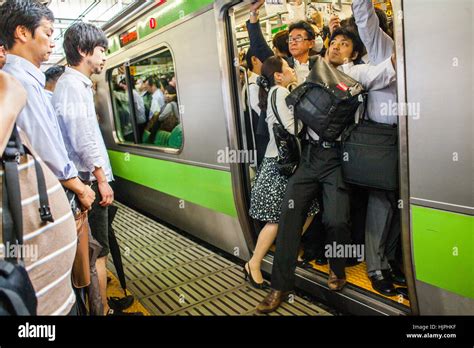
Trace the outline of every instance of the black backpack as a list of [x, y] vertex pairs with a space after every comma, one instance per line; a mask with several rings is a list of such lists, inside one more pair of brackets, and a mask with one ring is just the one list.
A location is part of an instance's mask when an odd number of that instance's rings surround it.
[[[22, 252], [19, 258], [9, 255], [8, 250], [13, 247], [21, 251], [23, 246], [23, 223], [18, 165], [21, 157], [26, 154], [33, 156], [29, 150], [22, 144], [17, 130], [15, 126], [6, 148], [1, 158], [4, 172], [3, 179], [3, 199], [2, 203], [3, 215], [3, 242], [5, 246], [5, 259], [0, 261], [0, 316], [11, 315], [36, 315], [37, 305], [36, 295], [24, 265]], [[50, 211], [44, 174], [39, 163], [35, 159], [35, 165], [40, 203], [40, 217], [43, 222], [54, 222]]]
[[316, 56], [309, 75], [306, 81], [291, 92], [286, 99], [288, 107], [293, 107], [294, 113], [302, 122], [316, 132], [321, 140], [332, 142], [337, 140], [343, 131], [349, 124], [354, 123], [354, 116], [357, 109], [364, 100], [365, 96], [364, 90], [361, 84], [342, 72], [327, 63], [322, 57]]

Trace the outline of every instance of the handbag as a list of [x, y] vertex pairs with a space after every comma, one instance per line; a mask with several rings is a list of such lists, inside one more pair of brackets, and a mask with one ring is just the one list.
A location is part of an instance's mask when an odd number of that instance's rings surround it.
[[305, 82], [293, 90], [286, 99], [287, 105], [293, 107], [294, 113], [304, 124], [316, 132], [321, 140], [331, 142], [337, 141], [339, 137], [347, 126], [354, 122], [354, 116], [359, 106], [364, 100], [364, 90], [361, 84], [343, 72], [333, 67], [329, 64], [321, 57], [315, 57], [315, 61], [312, 67], [309, 75]]
[[342, 142], [342, 171], [344, 180], [348, 183], [375, 189], [393, 191], [398, 189], [398, 129], [396, 124], [392, 125], [374, 122], [363, 117], [359, 122], [352, 125], [345, 130], [341, 138]]
[[75, 219], [77, 236], [77, 245], [76, 252], [71, 273], [72, 275], [72, 282], [75, 288], [83, 288], [88, 286], [91, 282], [89, 249], [89, 232], [88, 215], [87, 211], [83, 211], [80, 203], [75, 193], [68, 189], [65, 189], [66, 195], [70, 204]]
[[54, 222], [49, 207], [49, 203], [43, 171], [39, 163], [26, 146], [22, 144], [15, 124], [11, 137], [1, 158], [2, 166], [4, 170], [2, 193], [3, 244], [9, 249], [15, 246], [20, 252], [19, 258], [7, 255], [4, 260], [0, 260], [0, 316], [11, 315], [37, 315], [37, 300], [35, 291], [24, 265], [23, 250], [23, 214], [18, 166], [22, 155], [28, 154], [34, 158], [40, 204], [40, 217], [43, 222]]
[[276, 165], [280, 173], [286, 176], [290, 176], [297, 170], [301, 156], [301, 145], [297, 136], [298, 133], [297, 128], [297, 120], [295, 116], [294, 126], [295, 134], [289, 133], [285, 128], [278, 113], [276, 105], [276, 94], [277, 90], [274, 90], [271, 97], [271, 106], [274, 114], [278, 122], [273, 124], [273, 132], [278, 152], [278, 157]]

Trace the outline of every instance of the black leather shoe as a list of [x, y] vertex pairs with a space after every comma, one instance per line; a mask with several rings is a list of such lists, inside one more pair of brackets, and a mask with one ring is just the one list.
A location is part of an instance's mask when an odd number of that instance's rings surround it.
[[386, 296], [395, 296], [398, 294], [397, 293], [394, 286], [390, 279], [386, 277], [382, 274], [375, 274], [375, 275], [368, 277], [371, 281], [373, 289], [378, 292]]
[[286, 300], [290, 292], [287, 292], [271, 289], [270, 293], [257, 305], [256, 309], [258, 313], [264, 314], [269, 313], [274, 311], [280, 306], [282, 302]]
[[387, 272], [389, 272], [389, 276], [394, 284], [404, 286], [406, 286], [406, 278], [404, 274], [402, 272], [397, 264], [390, 262], [391, 270]]

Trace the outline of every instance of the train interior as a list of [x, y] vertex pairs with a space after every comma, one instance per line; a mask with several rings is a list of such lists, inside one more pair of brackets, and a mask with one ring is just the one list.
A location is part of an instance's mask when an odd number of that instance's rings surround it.
[[[396, 288], [403, 288], [393, 296], [386, 296], [374, 290], [367, 275], [365, 261], [359, 262], [355, 260], [346, 266], [346, 275], [351, 293], [356, 297], [362, 295], [359, 301], [369, 303], [378, 303], [395, 309], [400, 313], [410, 313], [410, 301], [404, 293], [404, 286], [395, 285]], [[245, 54], [249, 46], [249, 41], [245, 23], [249, 17], [248, 4], [240, 4], [232, 8], [229, 12], [229, 26], [233, 28], [233, 43], [234, 47], [233, 54], [245, 65]], [[272, 46], [272, 37], [277, 33], [288, 28], [285, 20], [289, 13], [284, 8], [280, 11], [274, 10], [267, 12], [264, 5], [260, 11], [260, 21], [264, 35], [271, 48]], [[329, 272], [327, 264], [316, 263], [316, 260], [311, 260], [308, 265], [304, 263], [297, 269], [304, 278], [314, 276], [319, 280], [319, 284], [324, 287], [321, 282], [326, 279]], [[314, 9], [324, 13], [328, 16], [332, 13], [335, 13], [342, 19], [352, 16], [351, 2], [344, 1], [341, 7], [331, 6], [331, 2], [313, 2]], [[237, 122], [240, 126], [242, 147], [251, 148], [255, 130], [247, 123], [241, 119]], [[248, 164], [242, 164], [242, 171], [247, 191], [246, 195], [248, 206], [250, 201], [250, 192], [255, 175], [256, 167]], [[245, 69], [235, 69], [236, 90], [246, 88], [248, 77]], [[366, 197], [354, 187], [351, 209], [360, 206]], [[391, 1], [380, 1], [378, 7], [384, 10], [388, 15], [389, 21], [392, 10]], [[252, 220], [253, 232], [255, 240], [262, 225]], [[364, 236], [352, 234], [353, 243], [364, 244]], [[330, 300], [332, 295], [323, 291], [317, 292], [319, 296]], [[397, 259], [402, 270], [402, 252], [400, 244]], [[242, 109], [247, 109], [248, 100], [242, 100]], [[307, 232], [302, 238], [301, 257], [303, 254], [303, 246]], [[244, 111], [240, 110], [240, 118], [245, 117]], [[317, 287], [312, 286], [312, 293]], [[272, 259], [271, 254], [268, 260]]]

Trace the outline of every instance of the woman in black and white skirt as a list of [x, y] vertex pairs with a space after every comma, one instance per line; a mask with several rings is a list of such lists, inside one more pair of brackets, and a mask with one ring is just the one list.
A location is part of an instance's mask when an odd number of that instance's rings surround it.
[[[259, 235], [253, 256], [244, 267], [245, 276], [250, 280], [251, 285], [257, 288], [262, 288], [264, 283], [260, 268], [263, 258], [275, 240], [277, 233], [282, 204], [289, 178], [281, 174], [277, 167], [278, 152], [273, 133], [273, 125], [278, 122], [272, 109], [271, 102], [272, 95], [276, 92], [276, 110], [286, 130], [294, 135], [294, 118], [293, 114], [286, 104], [285, 99], [290, 93], [287, 87], [296, 82], [296, 75], [285, 60], [276, 56], [266, 59], [262, 67], [262, 74], [259, 78], [260, 92], [260, 108], [267, 113], [266, 121], [268, 125], [270, 138], [263, 161], [257, 174], [251, 194], [251, 204], [249, 213], [251, 217], [257, 220], [267, 222]], [[316, 200], [309, 209], [308, 218], [304, 227], [303, 231], [309, 226], [313, 217], [320, 209]], [[302, 130], [302, 125], [299, 120], [298, 129]]]

